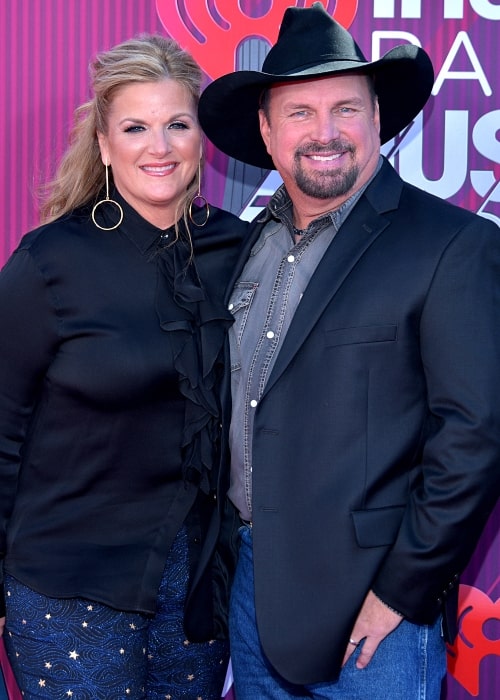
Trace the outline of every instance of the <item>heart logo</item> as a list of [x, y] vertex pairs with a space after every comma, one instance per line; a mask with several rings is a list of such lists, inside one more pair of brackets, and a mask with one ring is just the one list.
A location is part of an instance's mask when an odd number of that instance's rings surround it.
[[500, 639], [492, 639], [487, 636], [487, 622], [494, 621], [500, 624], [500, 598], [495, 602], [484, 592], [480, 589], [462, 584], [459, 588], [459, 631], [454, 644], [448, 646], [448, 671], [471, 695], [478, 696], [480, 682], [479, 671], [481, 662], [487, 655], [495, 655], [500, 656]]
[[[286, 8], [293, 4], [288, 0], [272, 0], [270, 8], [262, 16], [252, 17], [241, 9], [242, 0], [218, 0], [217, 5], [209, 0], [156, 0], [157, 13], [167, 33], [192, 55], [211, 80], [236, 69], [237, 61], [237, 50], [246, 38], [262, 38], [272, 45], [277, 38], [281, 20]], [[332, 16], [346, 28], [350, 26], [357, 12], [358, 0], [337, 0]], [[316, 0], [300, 1], [301, 6], [311, 6]]]

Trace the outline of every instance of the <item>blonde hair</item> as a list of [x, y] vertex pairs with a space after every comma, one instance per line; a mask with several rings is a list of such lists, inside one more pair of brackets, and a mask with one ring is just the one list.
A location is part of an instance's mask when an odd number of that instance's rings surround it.
[[[109, 109], [116, 91], [124, 86], [140, 82], [159, 82], [168, 78], [176, 81], [186, 87], [197, 106], [201, 89], [202, 75], [200, 67], [189, 53], [184, 50], [172, 39], [158, 35], [144, 34], [126, 41], [105, 52], [98, 54], [90, 67], [93, 98], [76, 109], [68, 148], [61, 160], [54, 178], [42, 188], [47, 196], [41, 207], [41, 217], [44, 224], [87, 203], [95, 201], [105, 184], [105, 170], [101, 160], [97, 132], [107, 133]], [[188, 187], [184, 197], [178, 206], [176, 220], [182, 216], [187, 226], [189, 206], [199, 189], [199, 170]]]

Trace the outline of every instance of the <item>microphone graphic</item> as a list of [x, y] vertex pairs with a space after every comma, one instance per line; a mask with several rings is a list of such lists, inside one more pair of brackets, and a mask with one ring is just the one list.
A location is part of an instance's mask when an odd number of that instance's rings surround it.
[[[272, 45], [277, 37], [281, 20], [286, 8], [294, 4], [288, 0], [254, 1], [236, 0], [156, 0], [157, 13], [168, 34], [173, 37], [187, 50], [191, 53], [212, 80], [235, 69], [237, 52], [248, 37], [257, 37]], [[348, 29], [357, 13], [358, 0], [327, 0], [324, 7], [341, 24]], [[295, 6], [310, 7], [316, 0], [297, 0]], [[251, 7], [251, 13], [243, 11], [245, 6]]]

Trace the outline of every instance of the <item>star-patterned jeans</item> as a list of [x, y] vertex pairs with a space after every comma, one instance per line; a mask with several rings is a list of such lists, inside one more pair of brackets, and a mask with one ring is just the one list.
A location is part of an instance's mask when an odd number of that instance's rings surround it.
[[185, 637], [182, 624], [188, 574], [187, 534], [182, 529], [170, 550], [159, 591], [157, 615], [150, 617], [137, 613], [120, 612], [104, 605], [80, 598], [58, 599], [43, 596], [28, 588], [9, 575], [5, 575], [6, 614], [5, 645], [15, 676], [25, 699], [80, 700], [220, 700], [229, 654], [227, 642], [189, 643]]

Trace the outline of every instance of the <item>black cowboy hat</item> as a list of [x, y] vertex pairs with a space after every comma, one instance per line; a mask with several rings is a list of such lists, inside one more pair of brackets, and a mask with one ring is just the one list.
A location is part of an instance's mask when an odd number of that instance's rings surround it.
[[199, 107], [199, 119], [205, 134], [222, 152], [245, 163], [268, 169], [274, 169], [273, 161], [267, 152], [260, 134], [258, 114], [260, 98], [264, 88], [278, 82], [309, 80], [331, 74], [357, 72], [372, 75], [380, 108], [381, 144], [389, 141], [411, 122], [424, 106], [431, 92], [434, 80], [434, 73], [431, 60], [423, 49], [411, 44], [397, 46], [376, 61], [367, 61], [349, 32], [331, 17], [320, 2], [316, 2], [309, 8], [290, 7], [285, 11], [277, 42], [270, 50], [262, 66], [262, 72], [247, 70], [237, 71], [220, 77], [207, 86], [201, 97]]

